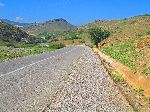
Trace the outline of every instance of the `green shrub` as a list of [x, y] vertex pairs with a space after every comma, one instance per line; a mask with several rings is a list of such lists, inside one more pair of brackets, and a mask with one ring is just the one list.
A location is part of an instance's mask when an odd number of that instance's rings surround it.
[[20, 47], [22, 48], [5, 47], [0, 47], [0, 61], [9, 60], [14, 59], [20, 57], [27, 56], [31, 55], [38, 54], [46, 52], [53, 51], [57, 49], [59, 49], [65, 47], [65, 45], [61, 44], [51, 44], [48, 46], [43, 46], [36, 44], [24, 44]]
[[56, 49], [64, 48], [66, 46], [63, 44], [51, 44], [50, 43], [49, 48]]
[[55, 42], [59, 40], [55, 38], [56, 39], [51, 39], [51, 42]]
[[146, 77], [150, 75], [150, 67], [149, 67], [145, 69], [144, 69], [142, 73], [146, 76]]
[[20, 43], [12, 42], [8, 42], [10, 43], [5, 43], [5, 46], [9, 47], [18, 48], [20, 47]]
[[80, 43], [85, 43], [85, 40], [80, 40]]
[[89, 29], [89, 33], [91, 37], [91, 40], [94, 45], [96, 45], [97, 49], [98, 47], [98, 43], [99, 43], [110, 36], [110, 32], [105, 30], [103, 30], [100, 28], [94, 27]]
[[28, 43], [23, 43], [23, 45], [22, 43], [20, 47], [23, 48], [31, 48], [36, 46], [38, 44], [34, 43], [36, 44], [28, 44], [30, 43], [26, 44]]
[[150, 35], [150, 31], [146, 31], [148, 32], [142, 32], [138, 34], [135, 35], [137, 36], [141, 36]]
[[95, 47], [91, 44], [87, 44], [85, 45], [91, 48]]
[[119, 83], [123, 83], [124, 81], [123, 76], [122, 78], [122, 74], [118, 73], [120, 72], [114, 71], [112, 73], [111, 71], [111, 76], [115, 82]]
[[145, 102], [148, 104], [150, 104], [150, 98], [146, 98]]
[[144, 94], [144, 90], [142, 88], [138, 87], [134, 89], [135, 93], [140, 96], [143, 96]]
[[64, 37], [65, 40], [69, 40], [80, 39], [80, 37], [74, 32], [68, 32]]

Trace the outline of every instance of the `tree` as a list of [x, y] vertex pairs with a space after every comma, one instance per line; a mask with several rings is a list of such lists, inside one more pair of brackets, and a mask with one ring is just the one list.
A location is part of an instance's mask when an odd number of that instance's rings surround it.
[[91, 37], [91, 40], [94, 45], [96, 45], [97, 49], [98, 47], [98, 43], [99, 43], [110, 36], [110, 32], [106, 30], [101, 29], [103, 28], [98, 28], [94, 27], [89, 29], [89, 33]]

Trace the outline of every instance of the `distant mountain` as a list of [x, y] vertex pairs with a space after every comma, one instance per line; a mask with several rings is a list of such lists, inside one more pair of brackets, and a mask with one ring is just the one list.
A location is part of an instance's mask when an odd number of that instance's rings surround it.
[[68, 22], [64, 19], [60, 18], [61, 19], [56, 19], [47, 21], [43, 23], [36, 23], [30, 24], [26, 26], [25, 25], [22, 29], [27, 32], [30, 32], [38, 34], [40, 33], [47, 32], [52, 32], [67, 31], [72, 30], [76, 28], [77, 27], [73, 25]]
[[0, 20], [10, 24], [12, 25], [21, 26], [25, 26], [30, 24], [28, 23], [24, 23], [16, 22], [6, 19], [0, 19]]
[[14, 26], [3, 21], [0, 21], [0, 40], [8, 42], [13, 42], [11, 41], [17, 42], [21, 42], [34, 43], [40, 41], [38, 40], [37, 39], [37, 38], [33, 36], [28, 35], [27, 33], [23, 31], [18, 27]]

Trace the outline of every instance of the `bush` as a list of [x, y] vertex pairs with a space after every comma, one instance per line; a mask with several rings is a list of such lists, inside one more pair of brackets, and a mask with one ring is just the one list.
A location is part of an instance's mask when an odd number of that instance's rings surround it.
[[144, 90], [142, 88], [138, 87], [139, 88], [135, 88], [134, 90], [137, 95], [142, 96], [144, 95]]
[[145, 102], [148, 104], [150, 104], [150, 98], [146, 98]]
[[143, 73], [145, 77], [146, 75], [146, 77], [150, 75], [150, 67], [147, 68], [142, 71], [142, 75]]
[[51, 39], [51, 42], [54, 42], [59, 41], [56, 37], [55, 39]]
[[122, 76], [119, 72], [115, 71], [114, 70], [111, 74], [111, 76], [115, 82], [119, 83], [123, 83], [124, 81], [124, 80]]
[[79, 36], [74, 32], [69, 32], [65, 35], [64, 39], [67, 40], [81, 39], [79, 38], [81, 37], [77, 37]]
[[137, 36], [141, 36], [150, 35], [150, 31], [146, 31], [148, 32], [142, 32], [138, 34], [135, 35]]
[[23, 45], [22, 43], [20, 47], [23, 48], [31, 48], [36, 46], [38, 44], [31, 44], [27, 43], [29, 44], [23, 43]]
[[60, 49], [65, 47], [65, 45], [63, 44], [51, 44], [50, 43], [49, 48], [56, 49]]
[[97, 49], [98, 47], [98, 43], [99, 43], [105, 39], [110, 36], [110, 32], [105, 30], [100, 29], [102, 28], [98, 28], [94, 27], [96, 28], [91, 28], [89, 29], [89, 33], [91, 37], [92, 42], [95, 46], [96, 44]]
[[16, 43], [10, 42], [12, 43], [6, 43], [7, 48], [8, 47], [19, 48], [20, 46], [21, 45]]
[[91, 48], [95, 47], [91, 44], [87, 44], [85, 45]]
[[85, 40], [80, 40], [80, 43], [85, 43]]

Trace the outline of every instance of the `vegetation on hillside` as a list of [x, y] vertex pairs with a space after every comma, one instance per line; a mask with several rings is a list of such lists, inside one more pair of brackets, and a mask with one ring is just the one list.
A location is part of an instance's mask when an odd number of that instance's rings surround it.
[[3, 41], [5, 43], [13, 43], [13, 41], [15, 45], [15, 42], [20, 42], [33, 43], [44, 42], [44, 40], [40, 38], [36, 38], [35, 36], [28, 35], [27, 33], [23, 31], [18, 27], [16, 27], [2, 21], [0, 21], [0, 41]]
[[[94, 27], [101, 28], [105, 30], [107, 30], [111, 33], [109, 38], [105, 39], [101, 42], [99, 43], [101, 47], [101, 51], [108, 55], [109, 55], [118, 60], [129, 67], [134, 71], [144, 75], [144, 76], [149, 77], [150, 75], [150, 37], [146, 35], [150, 35], [150, 16], [148, 15], [142, 15], [140, 16], [136, 16], [134, 17], [117, 20], [98, 20], [94, 22], [81, 27], [80, 29], [84, 30], [84, 32], [87, 32], [89, 28]], [[90, 35], [86, 35], [89, 37], [90, 37]]]
[[27, 32], [30, 32], [34, 34], [37, 34], [45, 32], [51, 33], [55, 32], [59, 32], [72, 30], [76, 28], [76, 27], [71, 24], [65, 20], [61, 18], [59, 19], [49, 20], [49, 21], [42, 23], [36, 23], [30, 24], [26, 26], [25, 25], [22, 29]]
[[45, 45], [35, 44], [23, 44], [19, 47], [21, 48], [17, 48], [2, 46], [0, 46], [0, 62], [3, 61], [14, 59], [19, 58], [17, 57], [22, 57], [31, 55], [40, 54], [46, 52], [53, 51], [57, 49], [59, 49], [65, 47], [65, 45], [61, 44], [49, 44]]
[[80, 38], [76, 32], [71, 31], [67, 32], [64, 36], [65, 41], [66, 40], [69, 40], [80, 39]]
[[[70, 24], [64, 19], [57, 19], [48, 21], [44, 23], [37, 23], [31, 24], [23, 28], [24, 32], [19, 28], [8, 24], [4, 22], [0, 22], [0, 61], [4, 61], [30, 55], [38, 54], [51, 51], [65, 47], [67, 45], [74, 45], [85, 44], [93, 48], [93, 44], [99, 47], [98, 44], [100, 45], [100, 50], [104, 53], [119, 61], [128, 67], [136, 73], [143, 74], [146, 78], [150, 78], [150, 14], [145, 15], [135, 16], [135, 17], [118, 20], [98, 20], [94, 22], [81, 27], [77, 28]], [[125, 80], [119, 72], [115, 71], [109, 73], [114, 81], [119, 84], [124, 84]], [[133, 90], [139, 96], [143, 96], [144, 90], [138, 87]], [[150, 102], [149, 98], [146, 102]], [[25, 32], [24, 31], [28, 31], [28, 34]], [[126, 84], [123, 86], [127, 86]]]
[[119, 60], [119, 61], [128, 66], [133, 70], [134, 70], [138, 69], [136, 67], [136, 63], [139, 55], [140, 57], [140, 54], [136, 51], [135, 46], [135, 41], [137, 41], [137, 38], [133, 39], [132, 39], [124, 41], [114, 43], [105, 48], [101, 49], [103, 53], [107, 54], [108, 55], [109, 55], [115, 59]]
[[[145, 38], [144, 36], [150, 34], [150, 16], [148, 15], [141, 15], [143, 16], [138, 16], [130, 18], [126, 18], [121, 20], [99, 20], [76, 29], [69, 27], [66, 28], [62, 27], [68, 25], [68, 24], [65, 20], [61, 19], [57, 19], [49, 21], [45, 23], [37, 23], [32, 25], [35, 27], [26, 27], [29, 34], [32, 34], [29, 39], [29, 35], [24, 32], [23, 33], [23, 34], [18, 32], [22, 32], [19, 28], [15, 27], [15, 28], [12, 26], [7, 28], [7, 32], [6, 35], [0, 37], [0, 45], [3, 46], [11, 47], [16, 48], [21, 48], [22, 44], [26, 43], [22, 40], [32, 40], [32, 41], [28, 41], [31, 43], [33, 41], [33, 43], [37, 43], [37, 39], [41, 41], [41, 40], [51, 44], [56, 44], [72, 45], [85, 44], [92, 47], [89, 30], [91, 28], [96, 28], [99, 30], [105, 31], [109, 31], [110, 37], [108, 38], [99, 38], [98, 40], [93, 38], [92, 41], [96, 44], [100, 44], [101, 48], [100, 48], [105, 54], [109, 55], [118, 60], [129, 67], [136, 72], [138, 72], [145, 75], [145, 76], [149, 76], [150, 74], [150, 69], [149, 60], [148, 62], [150, 55], [149, 46], [149, 38]], [[59, 25], [61, 26], [61, 29], [65, 29], [65, 31], [63, 30], [49, 30], [49, 28], [52, 29], [57, 29]], [[7, 34], [12, 34], [9, 31], [16, 35], [12, 36], [11, 37]], [[8, 41], [9, 37], [16, 41]], [[20, 37], [24, 37], [22, 38], [21, 39], [21, 44], [19, 41]], [[3, 28], [0, 29], [1, 30], [5, 32]], [[59, 23], [63, 23], [64, 24], [57, 24]], [[14, 31], [11, 29], [15, 29]], [[93, 30], [93, 32], [95, 31], [97, 30]], [[94, 33], [92, 34], [90, 35], [94, 35]], [[96, 34], [100, 34], [102, 33], [98, 33]], [[34, 48], [34, 44], [32, 47]], [[15, 36], [20, 35], [17, 37]], [[56, 25], [57, 27], [54, 26]], [[100, 37], [102, 36], [97, 36]]]
[[101, 49], [102, 52], [118, 60], [129, 67], [134, 71], [139, 73], [142, 74], [147, 77], [150, 76], [150, 45], [150, 36], [144, 36], [146, 37], [141, 37], [131, 38], [127, 40], [123, 41], [114, 42], [114, 43], [106, 47], [102, 48]]
[[[55, 44], [45, 43], [47, 39], [39, 37], [32, 35], [30, 35], [23, 31], [19, 28], [9, 24], [2, 21], [0, 21], [0, 61], [3, 61], [12, 59], [16, 58], [30, 55], [39, 54], [44, 52], [48, 52], [51, 51], [65, 47], [65, 45], [63, 44]], [[46, 35], [48, 35], [47, 33]]]
[[91, 27], [96, 27], [101, 28], [105, 30], [107, 30], [111, 32], [111, 34], [110, 38], [107, 39], [100, 44], [103, 44], [103, 47], [107, 46], [119, 40], [121, 41], [131, 38], [135, 37], [139, 34], [143, 32], [149, 32], [150, 30], [150, 16], [139, 16], [135, 17], [129, 18], [117, 20], [98, 20], [92, 23], [90, 23], [86, 25], [81, 27], [81, 29], [87, 30]]
[[95, 28], [97, 27], [93, 28], [95, 27], [89, 29], [89, 33], [91, 37], [91, 40], [94, 44], [94, 46], [95, 44], [98, 49], [98, 43], [99, 43], [110, 36], [110, 32], [105, 30], [100, 29], [102, 28]]

